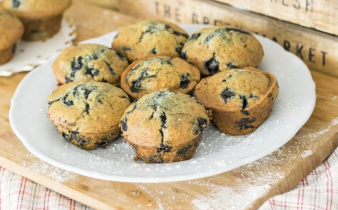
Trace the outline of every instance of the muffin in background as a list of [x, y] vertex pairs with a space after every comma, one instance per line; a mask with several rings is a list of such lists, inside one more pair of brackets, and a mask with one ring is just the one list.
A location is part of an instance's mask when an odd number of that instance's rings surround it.
[[22, 21], [25, 30], [22, 39], [26, 41], [42, 41], [46, 40], [56, 34], [60, 30], [62, 18], [64, 12], [71, 4], [72, 0], [4, 0], [2, 5], [5, 10], [14, 15], [18, 17]]
[[166, 89], [163, 89], [146, 95], [131, 104], [125, 112], [120, 123], [124, 138], [132, 147], [136, 154], [135, 160], [141, 159], [148, 163], [158, 163], [173, 162], [187, 160], [193, 157], [201, 139], [203, 131], [209, 124], [209, 117], [207, 112], [203, 105], [194, 97], [184, 94], [170, 91]]
[[100, 147], [104, 147], [108, 145], [118, 137], [120, 133], [119, 122], [124, 112], [130, 104], [127, 94], [121, 89], [106, 83], [96, 82], [74, 82], [57, 87], [48, 98], [49, 107], [47, 113], [48, 118], [52, 121], [62, 136], [73, 144], [85, 150], [92, 150]]
[[190, 93], [200, 80], [200, 73], [198, 69], [185, 61], [179, 58], [171, 58], [167, 56], [158, 56], [154, 55], [133, 62], [123, 73], [121, 79], [121, 86], [131, 97], [135, 98], [139, 98], [146, 94], [162, 89], [168, 89], [175, 92], [185, 93], [186, 94]]
[[102, 45], [94, 44], [80, 44], [78, 45], [72, 46], [65, 49], [55, 61], [53, 65], [53, 72], [56, 77], [59, 84], [63, 84], [71, 82], [88, 82], [93, 81], [104, 82], [109, 83], [115, 85], [119, 85], [122, 72], [126, 69], [128, 65], [128, 61], [113, 50]]
[[192, 34], [184, 46], [182, 53], [182, 58], [198, 68], [202, 75], [212, 75], [222, 71], [233, 69], [238, 69], [248, 67], [257, 67], [262, 60], [264, 54], [262, 46], [258, 40], [251, 34], [245, 31], [233, 28], [229, 28], [218, 26], [217, 27], [205, 28]]
[[125, 57], [131, 62], [136, 60], [141, 59], [149, 55], [165, 55], [171, 57], [180, 57], [183, 46], [189, 36], [186, 31], [181, 28], [175, 24], [160, 20], [146, 20], [129, 24], [120, 29], [118, 33], [113, 40], [112, 45], [113, 49], [120, 53]]
[[0, 65], [6, 63], [12, 59], [15, 51], [16, 43], [18, 41], [19, 41], [24, 31], [23, 25], [22, 24], [19, 19], [3, 11], [0, 11]]
[[222, 133], [233, 135], [242, 135], [251, 133], [257, 129], [269, 116], [274, 102], [278, 95], [279, 91], [277, 80], [272, 74], [253, 68], [246, 68], [242, 69], [236, 69], [225, 71], [203, 79], [200, 82], [196, 87], [195, 92], [196, 96], [206, 108], [211, 109], [213, 113], [213, 121]]

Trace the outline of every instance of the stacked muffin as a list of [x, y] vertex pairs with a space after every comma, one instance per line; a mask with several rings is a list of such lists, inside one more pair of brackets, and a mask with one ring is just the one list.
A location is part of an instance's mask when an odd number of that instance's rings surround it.
[[8, 62], [13, 57], [15, 50], [15, 45], [21, 38], [26, 41], [44, 41], [56, 34], [60, 30], [63, 13], [71, 4], [71, 0], [42, 0], [44, 1], [36, 0], [3, 0], [2, 5], [4, 11], [0, 11], [0, 65]]
[[[242, 135], [250, 133], [257, 129], [268, 117], [279, 90], [276, 78], [272, 74], [256, 69], [264, 55], [262, 46], [254, 36], [247, 32], [238, 29], [222, 27], [205, 28], [189, 36], [183, 29], [174, 24], [157, 20], [148, 20], [130, 24], [122, 28], [115, 37], [111, 49], [100, 45], [88, 44], [73, 46], [63, 51], [53, 65], [54, 73], [60, 86], [48, 98], [49, 107], [48, 115], [64, 138], [83, 149], [94, 149], [107, 146], [118, 136], [120, 131], [117, 127], [117, 120], [125, 140], [130, 144], [136, 154], [135, 160], [141, 159], [148, 163], [158, 163], [180, 161], [192, 158], [202, 138], [203, 132], [208, 126], [213, 112], [213, 121], [221, 132], [232, 135]], [[136, 99], [130, 105], [129, 98]], [[195, 91], [196, 98], [190, 95]]]

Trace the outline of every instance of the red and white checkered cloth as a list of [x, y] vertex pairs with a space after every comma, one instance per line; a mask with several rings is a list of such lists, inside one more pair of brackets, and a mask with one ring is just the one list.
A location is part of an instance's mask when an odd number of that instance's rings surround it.
[[[338, 147], [332, 155], [298, 184], [292, 191], [275, 197], [268, 200], [259, 210], [338, 210]], [[69, 210], [90, 210], [90, 208], [83, 205], [29, 180], [13, 173], [0, 166], [0, 210], [56, 210], [54, 209], [62, 210], [66, 209]]]

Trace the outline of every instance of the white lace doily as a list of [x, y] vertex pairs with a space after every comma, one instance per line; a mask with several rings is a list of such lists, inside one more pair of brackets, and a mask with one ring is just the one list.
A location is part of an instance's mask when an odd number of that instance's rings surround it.
[[7, 63], [0, 65], [0, 76], [9, 76], [15, 73], [26, 71], [30, 71], [36, 67], [44, 63], [55, 53], [62, 50], [67, 47], [72, 46], [72, 40], [74, 40], [76, 36], [75, 30], [75, 26], [74, 26], [67, 22], [63, 19], [60, 31], [51, 38], [45, 41], [32, 42], [24, 41], [20, 40], [17, 44], [15, 53], [13, 58]]

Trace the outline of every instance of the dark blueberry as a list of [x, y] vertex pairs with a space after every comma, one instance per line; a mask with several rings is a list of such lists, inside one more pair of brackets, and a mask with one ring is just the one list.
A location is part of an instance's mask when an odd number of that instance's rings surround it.
[[98, 101], [97, 99], [98, 103], [103, 104], [102, 100], [98, 99]]
[[272, 93], [269, 93], [268, 97], [271, 98], [272, 97]]
[[184, 44], [180, 42], [179, 44], [175, 49], [178, 54], [181, 54], [183, 47]]
[[127, 99], [127, 97], [125, 96], [118, 96], [121, 98]]
[[196, 40], [200, 37], [201, 33], [195, 33], [197, 34], [192, 34], [190, 38], [189, 37], [189, 41], [192, 40]]
[[213, 57], [208, 60], [204, 62], [204, 68], [208, 71], [209, 75], [212, 75], [218, 73], [220, 71], [219, 68], [219, 62], [216, 60], [215, 55], [214, 53], [213, 56]]
[[251, 114], [246, 110], [241, 110], [242, 113], [247, 116]]
[[64, 132], [61, 133], [63, 137], [64, 138], [66, 139], [67, 136]]
[[104, 77], [101, 82], [108, 83], [108, 82]]
[[160, 147], [158, 148], [157, 149], [157, 153], [159, 153], [163, 151], [164, 153], [172, 151], [170, 150], [173, 148], [167, 145], [165, 145], [161, 143]]
[[166, 64], [171, 66], [172, 64], [171, 59], [164, 59], [160, 58], [161, 64]]
[[84, 96], [86, 100], [88, 99], [89, 95], [93, 90], [89, 90], [89, 89], [82, 88], [84, 91]]
[[164, 112], [160, 115], [161, 125], [161, 129], [160, 127], [159, 131], [161, 135], [161, 142], [163, 145], [164, 140], [164, 136], [163, 129], [167, 128], [166, 125], [167, 121], [167, 117], [165, 112]]
[[233, 28], [221, 28], [214, 31], [214, 32], [210, 34], [205, 38], [204, 42], [207, 43], [212, 39], [215, 37], [220, 36], [221, 36], [225, 39], [229, 39], [224, 35], [232, 31], [238, 32], [241, 33], [250, 35], [250, 33], [243, 31], [239, 29]]
[[74, 77], [76, 72], [82, 68], [83, 66], [82, 58], [83, 59], [80, 55], [77, 60], [75, 58], [71, 63], [71, 72], [70, 77]]
[[21, 2], [21, 0], [13, 0], [12, 6], [15, 8], [18, 8], [20, 6]]
[[226, 103], [231, 99], [236, 96], [236, 93], [232, 91], [227, 87], [226, 89], [222, 91], [220, 95], [221, 97], [224, 101]]
[[187, 60], [187, 53], [186, 55], [187, 52], [186, 51], [182, 51], [181, 53], [182, 59]]
[[188, 34], [179, 32], [177, 31], [172, 32], [177, 36], [182, 36], [186, 38], [190, 37], [189, 36]]
[[85, 74], [88, 75], [90, 75], [93, 79], [96, 75], [97, 77], [100, 73], [100, 71], [99, 70], [94, 68], [88, 68], [90, 67], [86, 68], [86, 70]]
[[188, 73], [184, 74], [183, 73], [180, 77], [180, 88], [185, 89], [188, 87], [190, 80], [190, 74]]
[[255, 118], [249, 119], [251, 118], [243, 118], [239, 121], [234, 122], [236, 123], [236, 124], [240, 129], [241, 130], [250, 128], [254, 128], [254, 126], [253, 125], [249, 125], [254, 122], [255, 122], [256, 119]]
[[155, 75], [149, 75], [147, 71], [147, 69], [143, 69], [139, 78], [135, 80], [132, 81], [132, 86], [131, 84], [130, 90], [134, 93], [138, 93], [142, 88], [142, 82], [146, 79], [150, 78], [154, 78], [157, 76]]
[[207, 119], [199, 117], [197, 119], [197, 123], [194, 130], [194, 134], [197, 135], [201, 134], [206, 127], [207, 125]]
[[178, 150], [176, 154], [177, 155], [182, 155], [186, 154], [188, 150], [192, 147], [192, 145], [188, 145], [188, 146], [183, 147]]
[[233, 64], [231, 63], [233, 62], [230, 62], [226, 64], [228, 68], [232, 69], [237, 68], [239, 67]]
[[31, 30], [30, 32], [31, 34], [38, 33], [39, 33], [39, 30], [35, 29], [37, 30]]
[[[97, 54], [93, 54], [92, 56], [94, 61], [95, 60], [99, 59], [98, 55]], [[102, 49], [101, 52], [102, 54], [104, 51], [104, 49]]]
[[224, 79], [223, 78], [222, 82], [226, 82], [228, 80]]
[[167, 24], [165, 24], [165, 29], [167, 30], [171, 29], [171, 26]]
[[126, 46], [121, 49], [124, 51], [131, 51], [131, 48]]
[[[106, 49], [101, 49], [101, 53], [104, 53]], [[97, 58], [98, 60], [98, 57]]]
[[151, 52], [153, 54], [157, 54], [157, 52], [156, 48], [153, 48]]
[[55, 102], [61, 100], [59, 99], [61, 98], [57, 99], [53, 101], [48, 102], [48, 104], [49, 106]]
[[90, 105], [88, 103], [84, 103], [86, 104], [84, 112], [86, 112], [86, 114], [89, 114]]
[[127, 131], [128, 128], [127, 123], [127, 118], [123, 118], [120, 122], [120, 124], [122, 131]]
[[124, 61], [125, 59], [122, 55], [121, 53], [117, 52], [116, 53], [120, 60]]
[[115, 71], [113, 69], [109, 64], [108, 62], [104, 61], [109, 70], [112, 75], [116, 75]]
[[248, 102], [246, 96], [242, 95], [244, 96], [240, 96], [240, 98], [242, 101], [242, 108], [241, 109], [243, 110], [247, 108], [248, 106]]
[[160, 119], [162, 124], [162, 128], [166, 128], [167, 118], [167, 117], [165, 112], [164, 112], [160, 115]]
[[106, 137], [105, 137], [101, 139], [101, 142], [95, 142], [95, 144], [97, 148], [103, 148], [104, 149], [109, 143], [110, 142], [108, 138]]
[[74, 105], [74, 102], [70, 100], [68, 100], [68, 92], [63, 98], [63, 103], [67, 105], [68, 106], [70, 106]]
[[69, 78], [70, 77], [65, 76], [65, 82], [67, 83], [72, 82], [74, 81]]

